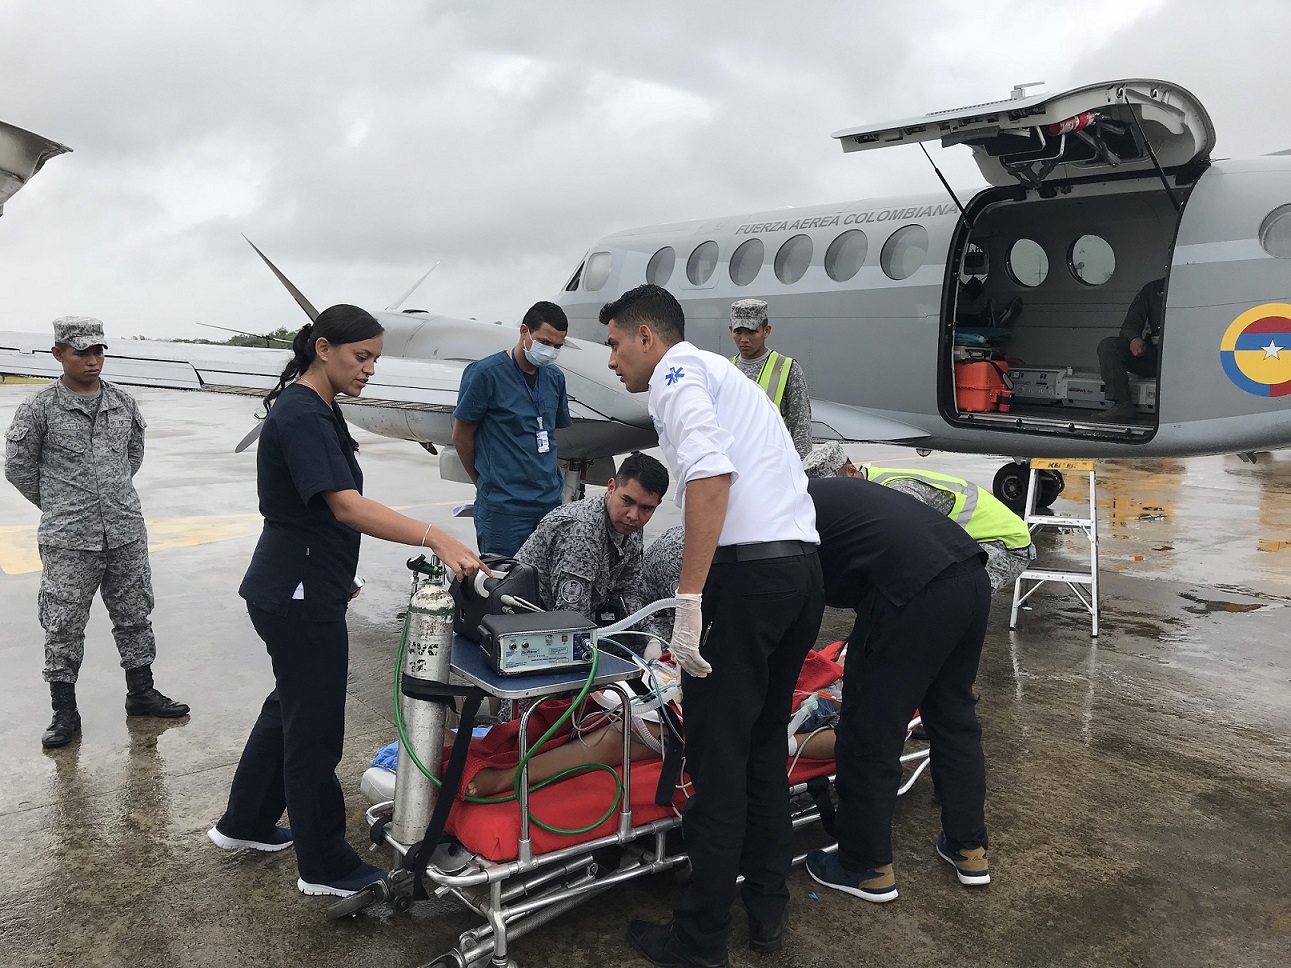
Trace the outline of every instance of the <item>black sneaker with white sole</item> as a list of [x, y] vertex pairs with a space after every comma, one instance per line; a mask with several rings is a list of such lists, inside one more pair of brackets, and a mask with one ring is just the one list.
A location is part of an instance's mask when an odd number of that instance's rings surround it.
[[217, 826], [212, 827], [207, 833], [209, 839], [217, 846], [225, 850], [250, 849], [265, 852], [276, 852], [291, 847], [294, 842], [291, 830], [285, 827], [276, 827], [268, 837], [247, 839], [230, 837], [221, 832]]

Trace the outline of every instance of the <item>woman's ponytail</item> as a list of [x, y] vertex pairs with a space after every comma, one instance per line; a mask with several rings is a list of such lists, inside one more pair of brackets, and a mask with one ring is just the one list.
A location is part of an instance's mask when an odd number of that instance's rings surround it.
[[264, 410], [266, 415], [276, 399], [288, 384], [305, 372], [315, 357], [315, 340], [313, 336], [313, 323], [307, 323], [294, 337], [292, 343], [293, 356], [284, 369], [276, 386], [264, 396]]

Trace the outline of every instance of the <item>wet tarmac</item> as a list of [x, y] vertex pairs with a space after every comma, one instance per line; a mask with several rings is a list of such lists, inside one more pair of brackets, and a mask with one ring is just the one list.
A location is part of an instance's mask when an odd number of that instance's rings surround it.
[[[1234, 457], [1099, 464], [1098, 495], [1103, 543], [1103, 635], [1093, 641], [1080, 602], [1061, 592], [1041, 591], [1010, 634], [1007, 593], [997, 596], [979, 682], [988, 766], [993, 884], [964, 889], [931, 850], [939, 820], [926, 777], [899, 805], [894, 834], [900, 901], [880, 907], [821, 890], [799, 869], [791, 876], [792, 917], [783, 951], [764, 957], [749, 952], [739, 911], [731, 947], [733, 964], [766, 966], [953, 965], [1284, 966], [1291, 963], [1291, 702], [1291, 452], [1246, 465]], [[148, 455], [137, 481], [153, 539], [159, 688], [194, 707], [190, 719], [163, 722], [125, 719], [123, 683], [106, 614], [96, 600], [79, 688], [84, 737], [60, 751], [42, 752], [38, 739], [49, 718], [36, 609], [35, 510], [6, 484], [0, 494], [0, 878], [0, 965], [22, 966], [422, 965], [450, 948], [477, 919], [446, 899], [420, 903], [405, 915], [381, 910], [335, 924], [324, 919], [327, 901], [297, 894], [292, 854], [224, 853], [207, 842], [204, 831], [219, 817], [241, 746], [271, 681], [268, 661], [235, 592], [257, 535], [253, 455], [230, 452], [251, 424], [253, 400], [144, 389], [137, 393], [149, 423]], [[339, 772], [349, 803], [352, 843], [364, 843], [359, 779], [373, 751], [393, 738], [390, 692], [398, 613], [406, 598], [405, 548], [365, 539], [360, 572], [369, 583], [351, 611], [351, 660], [346, 755]], [[516, 942], [512, 955], [522, 966], [574, 968], [641, 964], [623, 942], [629, 917], [665, 918], [680, 888], [669, 875], [628, 884]], [[472, 490], [438, 479], [436, 461], [414, 446], [357, 432], [370, 496], [425, 516], [470, 541], [471, 522], [446, 517]], [[938, 454], [922, 463], [989, 485], [998, 460]], [[1075, 534], [1049, 534], [1040, 539], [1041, 564], [1078, 566], [1085, 539]], [[853, 456], [889, 463], [921, 461], [909, 450], [852, 447]], [[0, 422], [7, 426], [27, 387], [0, 386]], [[1080, 480], [1070, 480], [1057, 510], [1075, 512], [1088, 497]], [[843, 635], [848, 616], [830, 613], [822, 640]], [[655, 534], [679, 519], [669, 501], [648, 529]]]

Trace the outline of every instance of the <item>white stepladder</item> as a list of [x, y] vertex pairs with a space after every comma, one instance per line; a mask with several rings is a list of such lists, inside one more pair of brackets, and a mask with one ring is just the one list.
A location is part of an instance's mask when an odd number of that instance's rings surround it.
[[[1099, 635], [1099, 599], [1098, 534], [1094, 460], [1033, 459], [1030, 463], [1028, 487], [1023, 518], [1033, 533], [1042, 527], [1066, 527], [1082, 531], [1089, 540], [1090, 568], [1088, 573], [1029, 568], [1016, 579], [1009, 625], [1010, 630], [1016, 629], [1019, 611], [1024, 602], [1046, 582], [1061, 582], [1066, 584], [1090, 613], [1092, 621], [1091, 638]], [[1036, 514], [1036, 502], [1040, 489], [1038, 477], [1041, 471], [1087, 472], [1089, 481], [1088, 517], [1069, 517]]]

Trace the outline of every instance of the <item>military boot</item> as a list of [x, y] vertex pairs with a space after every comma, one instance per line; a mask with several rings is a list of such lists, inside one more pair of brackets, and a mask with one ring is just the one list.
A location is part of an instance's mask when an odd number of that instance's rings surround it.
[[190, 709], [188, 705], [171, 700], [154, 687], [152, 674], [150, 665], [126, 670], [127, 694], [125, 706], [128, 716], [149, 716], [161, 718], [176, 718], [188, 715]]
[[55, 748], [67, 745], [81, 730], [81, 721], [77, 710], [74, 684], [66, 682], [51, 682], [50, 686], [53, 714], [51, 724], [42, 736], [42, 746], [46, 748]]

